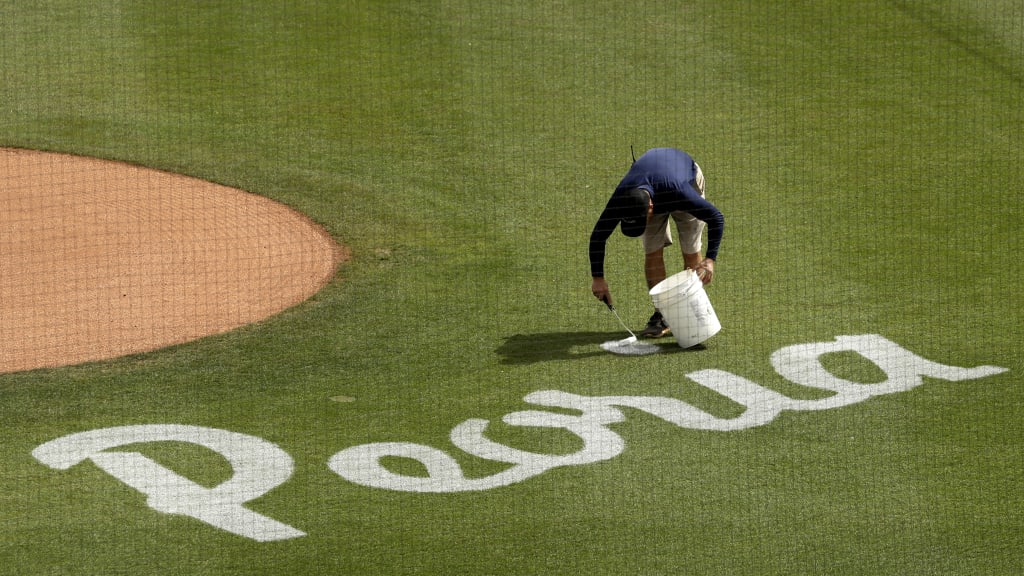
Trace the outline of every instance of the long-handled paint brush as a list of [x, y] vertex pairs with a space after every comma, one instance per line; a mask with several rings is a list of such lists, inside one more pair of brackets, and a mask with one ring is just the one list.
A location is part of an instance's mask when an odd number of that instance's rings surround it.
[[623, 321], [612, 304], [608, 300], [603, 299], [604, 302], [623, 328], [630, 334], [630, 337], [621, 340], [605, 342], [601, 344], [601, 348], [612, 353], [627, 355], [645, 355], [660, 352], [661, 347], [651, 344], [638, 342], [638, 338], [628, 327]]

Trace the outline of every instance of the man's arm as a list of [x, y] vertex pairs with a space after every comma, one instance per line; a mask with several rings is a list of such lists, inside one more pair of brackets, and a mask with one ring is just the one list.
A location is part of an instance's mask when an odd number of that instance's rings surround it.
[[715, 260], [708, 258], [701, 258], [700, 253], [684, 254], [685, 268], [694, 270], [700, 280], [706, 285], [712, 282], [714, 274], [714, 268]]
[[592, 280], [592, 292], [594, 296], [609, 306], [613, 305], [609, 288], [606, 280], [602, 277], [594, 277]]
[[708, 246], [706, 252], [706, 258], [713, 261], [716, 260], [719, 249], [724, 232], [725, 221], [724, 216], [715, 206], [706, 200], [700, 197], [694, 198], [688, 198], [690, 206], [685, 210], [690, 214], [696, 218], [706, 223], [707, 227]]
[[683, 254], [685, 267], [695, 271], [704, 284], [710, 284], [714, 275], [714, 268], [724, 231], [724, 217], [720, 210], [701, 196], [690, 186], [686, 186], [679, 191], [679, 195], [674, 201], [673, 209], [685, 211], [694, 217], [704, 222], [707, 226], [708, 243], [706, 257], [702, 258], [700, 253]]
[[612, 306], [612, 301], [609, 289], [604, 276], [604, 263], [606, 242], [619, 222], [609, 216], [609, 208], [606, 207], [594, 227], [589, 240], [589, 253], [592, 281], [592, 292], [595, 297]]

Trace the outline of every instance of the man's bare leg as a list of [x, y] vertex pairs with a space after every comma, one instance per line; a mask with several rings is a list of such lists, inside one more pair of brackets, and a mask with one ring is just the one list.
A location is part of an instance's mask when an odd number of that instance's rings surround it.
[[654, 252], [645, 255], [645, 276], [649, 290], [666, 278], [666, 269], [664, 260], [663, 249], [659, 249]]

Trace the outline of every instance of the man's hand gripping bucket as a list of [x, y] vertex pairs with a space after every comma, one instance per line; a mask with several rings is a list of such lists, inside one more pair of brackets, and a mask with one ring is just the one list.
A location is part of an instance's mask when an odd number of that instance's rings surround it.
[[661, 312], [681, 348], [690, 348], [705, 341], [720, 331], [721, 325], [700, 280], [694, 271], [689, 269], [663, 280], [649, 291], [654, 306]]

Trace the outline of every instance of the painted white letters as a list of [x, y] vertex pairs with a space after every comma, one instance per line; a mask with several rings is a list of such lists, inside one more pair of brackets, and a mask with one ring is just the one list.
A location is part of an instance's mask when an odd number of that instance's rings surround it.
[[[108, 428], [68, 435], [40, 445], [32, 453], [37, 460], [55, 469], [66, 469], [88, 458], [106, 472], [147, 496], [147, 505], [160, 512], [189, 516], [226, 531], [259, 541], [270, 541], [305, 536], [303, 532], [245, 508], [241, 504], [261, 496], [287, 480], [292, 475], [293, 465], [291, 457], [277, 446], [257, 437], [217, 429], [179, 425], [141, 425]], [[181, 476], [137, 452], [104, 451], [113, 448], [132, 444], [174, 440], [203, 446], [225, 457], [233, 468], [233, 477], [213, 488], [206, 488]]]
[[[624, 407], [641, 411], [683, 428], [714, 431], [734, 431], [765, 425], [785, 411], [814, 411], [843, 407], [875, 396], [910, 390], [921, 385], [926, 377], [952, 381], [970, 380], [1005, 372], [1004, 368], [989, 366], [963, 368], [939, 364], [916, 355], [880, 335], [838, 336], [834, 341], [784, 347], [771, 355], [770, 362], [779, 375], [796, 384], [829, 392], [829, 396], [814, 400], [793, 399], [735, 374], [713, 368], [691, 372], [684, 376], [744, 407], [735, 417], [719, 417], [675, 398], [640, 396], [584, 396], [556, 390], [535, 391], [523, 397], [526, 403], [563, 411], [528, 410], [509, 413], [501, 420], [508, 426], [563, 429], [579, 437], [584, 445], [575, 453], [554, 455], [522, 451], [487, 438], [488, 420], [471, 418], [454, 427], [450, 435], [452, 444], [470, 456], [501, 464], [501, 472], [478, 478], [466, 477], [457, 460], [440, 449], [408, 442], [372, 443], [343, 449], [328, 460], [328, 467], [342, 478], [359, 485], [397, 491], [441, 493], [487, 490], [517, 483], [557, 467], [583, 465], [614, 458], [625, 450], [624, 440], [608, 426], [625, 421]], [[156, 511], [193, 517], [214, 527], [262, 542], [304, 536], [301, 531], [241, 506], [288, 480], [293, 472], [292, 458], [279, 447], [260, 438], [217, 429], [179, 425], [142, 425], [101, 429], [64, 436], [39, 446], [32, 453], [43, 464], [62, 471], [88, 458], [106, 472], [148, 496], [147, 504]], [[188, 442], [208, 448], [228, 459], [234, 476], [213, 489], [200, 486], [137, 452], [107, 450], [131, 444], [162, 441]], [[820, 361], [824, 354], [852, 351], [873, 363], [885, 374], [884, 382], [860, 383], [842, 379], [829, 372]], [[391, 456], [415, 460], [423, 466], [426, 475], [404, 475], [388, 469], [381, 461]]]
[[[879, 335], [861, 335], [857, 336], [838, 336], [834, 342], [797, 345], [783, 348], [771, 355], [771, 363], [779, 374], [797, 384], [834, 391], [839, 395], [847, 394], [855, 397], [863, 394], [878, 395], [907, 391], [922, 384], [924, 376], [950, 381], [970, 380], [1005, 372], [1005, 368], [986, 366], [963, 368], [945, 365], [930, 361], [905, 350], [897, 344]], [[820, 359], [822, 355], [837, 352], [856, 352], [872, 362], [886, 374], [887, 380], [877, 384], [864, 385], [835, 377], [822, 366]]]
[[[832, 392], [831, 396], [816, 400], [795, 400], [726, 371], [710, 369], [687, 373], [686, 377], [745, 407], [739, 417], [721, 418], [675, 398], [637, 396], [590, 397], [554, 390], [532, 392], [523, 399], [529, 404], [581, 411], [580, 417], [545, 411], [513, 412], [502, 419], [508, 425], [567, 429], [581, 438], [585, 447], [572, 455], [550, 455], [521, 451], [498, 443], [483, 436], [489, 421], [474, 418], [457, 425], [451, 433], [452, 443], [466, 453], [484, 459], [512, 465], [500, 473], [481, 478], [466, 478], [456, 460], [439, 449], [410, 443], [385, 443], [367, 444], [343, 450], [330, 459], [329, 467], [343, 478], [361, 485], [392, 490], [418, 492], [451, 492], [484, 490], [516, 483], [556, 467], [591, 463], [612, 458], [623, 452], [624, 441], [606, 426], [625, 420], [618, 406], [638, 409], [680, 427], [699, 430], [732, 431], [764, 425], [775, 419], [783, 411], [807, 411], [832, 409], [864, 401], [873, 396], [905, 391], [921, 385], [925, 376], [951, 381], [971, 380], [1007, 371], [1000, 367], [959, 368], [929, 361], [878, 335], [838, 336], [834, 342], [805, 344], [786, 347], [771, 355], [771, 364], [780, 375], [797, 384]], [[864, 384], [838, 378], [822, 366], [821, 355], [838, 352], [855, 352], [872, 362], [886, 374], [885, 382]], [[390, 471], [380, 463], [385, 456], [401, 456], [421, 461], [428, 476], [406, 476]]]

